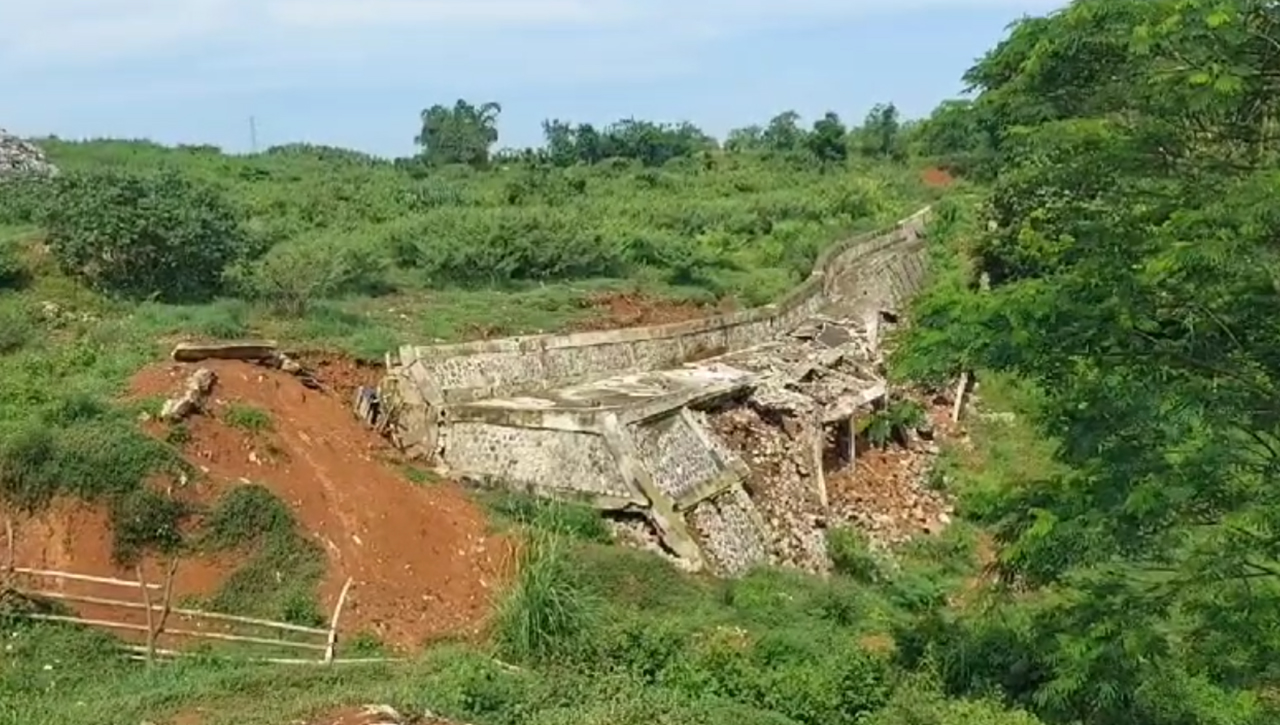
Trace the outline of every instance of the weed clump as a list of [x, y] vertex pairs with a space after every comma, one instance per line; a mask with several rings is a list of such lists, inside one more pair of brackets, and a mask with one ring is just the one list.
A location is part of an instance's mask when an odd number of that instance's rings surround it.
[[553, 500], [525, 494], [501, 493], [492, 498], [490, 508], [501, 517], [536, 530], [579, 541], [605, 543], [612, 541], [612, 535], [605, 520], [598, 511], [586, 505], [573, 502]]
[[236, 551], [248, 553], [248, 560], [226, 580], [207, 605], [215, 611], [278, 619], [299, 625], [316, 626], [323, 624], [323, 618], [317, 610], [314, 596], [315, 588], [324, 573], [324, 556], [319, 547], [300, 533], [296, 520], [287, 506], [262, 485], [250, 484], [232, 489], [223, 495], [205, 517], [196, 547], [201, 550], [212, 552]]
[[225, 422], [231, 426], [252, 433], [258, 433], [270, 431], [273, 427], [273, 422], [269, 412], [251, 406], [239, 404], [234, 404], [229, 407], [224, 416]]
[[512, 590], [499, 608], [496, 633], [500, 648], [506, 655], [521, 661], [544, 662], [555, 660], [581, 648], [595, 623], [597, 601], [589, 595], [573, 568], [565, 543], [556, 535], [543, 532], [534, 536], [523, 553], [517, 578]]

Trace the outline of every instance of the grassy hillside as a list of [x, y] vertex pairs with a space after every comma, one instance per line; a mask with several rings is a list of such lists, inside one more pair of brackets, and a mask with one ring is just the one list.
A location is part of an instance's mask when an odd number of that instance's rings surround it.
[[[49, 143], [44, 144], [50, 159], [71, 174], [113, 171], [150, 175], [170, 169], [215, 191], [232, 209], [260, 251], [269, 248], [260, 277], [221, 289], [222, 299], [199, 309], [144, 307], [146, 316], [187, 318], [200, 331], [228, 337], [244, 327], [261, 327], [370, 354], [401, 340], [457, 339], [476, 326], [496, 335], [549, 327], [580, 315], [578, 300], [597, 290], [636, 290], [704, 302], [727, 297], [747, 306], [770, 301], [803, 278], [822, 247], [852, 231], [865, 230], [913, 210], [928, 196], [916, 173], [905, 165], [863, 162], [833, 166], [724, 153], [672, 160], [658, 168], [618, 159], [568, 169], [515, 162], [480, 171], [461, 164], [423, 171], [337, 149], [289, 146], [250, 156], [229, 156], [204, 148], [169, 149], [142, 142]], [[38, 211], [12, 200], [7, 215], [9, 243], [38, 235]], [[266, 302], [251, 310], [244, 302]]]

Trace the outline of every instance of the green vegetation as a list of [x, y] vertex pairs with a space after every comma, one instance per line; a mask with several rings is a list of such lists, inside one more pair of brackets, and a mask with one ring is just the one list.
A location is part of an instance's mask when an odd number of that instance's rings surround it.
[[250, 433], [259, 433], [272, 430], [273, 422], [269, 412], [251, 406], [240, 404], [230, 404], [223, 417], [226, 424]]
[[247, 554], [249, 561], [234, 572], [205, 606], [212, 610], [260, 617], [307, 626], [321, 626], [325, 621], [316, 608], [313, 592], [324, 575], [324, 552], [300, 530], [289, 508], [264, 487], [255, 484], [235, 487], [226, 492], [207, 515], [194, 546], [198, 550], [217, 552], [232, 551]]
[[[337, 150], [290, 146], [252, 157], [120, 143], [49, 146], [72, 175], [173, 166], [226, 201], [246, 234], [211, 304], [178, 306], [109, 287], [110, 273], [43, 259], [28, 242], [49, 220], [40, 195], [23, 190], [0, 201], [19, 242], [1, 247], [0, 344], [3, 495], [31, 507], [58, 492], [110, 497], [130, 512], [142, 477], [172, 459], [127, 433], [128, 419], [96, 401], [144, 355], [118, 347], [159, 331], [288, 330], [300, 337], [357, 347], [378, 338], [357, 336], [347, 316], [366, 313], [380, 336], [457, 337], [487, 309], [506, 330], [564, 322], [582, 291], [624, 284], [671, 293], [766, 300], [788, 286], [837, 232], [900, 213], [927, 196], [910, 181], [926, 156], [968, 176], [934, 210], [932, 287], [916, 301], [890, 367], [905, 382], [949, 386], [963, 370], [979, 380], [968, 444], [946, 450], [931, 483], [956, 499], [958, 520], [945, 533], [880, 553], [849, 529], [829, 534], [836, 571], [828, 580], [766, 569], [732, 582], [681, 575], [656, 557], [607, 545], [603, 526], [576, 506], [508, 498], [494, 507], [526, 531], [528, 546], [487, 641], [440, 650], [407, 664], [319, 672], [200, 662], [147, 670], [114, 660], [99, 634], [11, 624], [0, 669], [0, 718], [43, 725], [140, 721], [203, 705], [209, 722], [272, 723], [327, 705], [378, 700], [486, 725], [684, 723], [763, 725], [1268, 725], [1278, 720], [1276, 611], [1280, 608], [1280, 412], [1277, 272], [1280, 19], [1271, 3], [1245, 0], [1078, 0], [1056, 15], [1025, 20], [965, 75], [976, 97], [943, 104], [927, 121], [904, 125], [886, 105], [851, 132], [830, 116], [806, 130], [787, 114], [716, 144], [695, 128], [629, 121], [605, 129], [549, 120], [546, 148], [493, 154], [495, 104], [435, 106], [422, 113], [422, 156], [388, 163]], [[281, 507], [246, 489], [211, 517], [208, 546], [292, 540]], [[884, 445], [919, 414], [903, 405], [872, 421]], [[338, 256], [285, 293], [290, 265]], [[164, 548], [166, 528], [124, 513], [132, 531], [161, 532], [140, 543]], [[34, 302], [48, 298], [97, 320], [46, 316]], [[212, 212], [181, 219], [197, 230], [221, 217]], [[156, 192], [191, 199], [184, 182]]]
[[981, 131], [966, 148], [990, 150], [991, 187], [981, 207], [956, 206], [944, 221], [964, 242], [940, 284], [921, 300], [898, 367], [916, 378], [941, 380], [966, 367], [1033, 402], [1025, 412], [1054, 458], [1050, 467], [1015, 469], [1018, 477], [960, 493], [968, 514], [992, 528], [998, 545], [998, 572], [1009, 590], [982, 610], [942, 613], [899, 638], [907, 662], [933, 661], [952, 695], [998, 691], [1052, 723], [1263, 723], [1276, 721], [1275, 668], [1280, 645], [1268, 618], [1280, 603], [1276, 440], [1280, 426], [1273, 402], [1279, 385], [1275, 240], [1280, 229], [1271, 201], [1277, 189], [1276, 88], [1280, 18], [1267, 2], [1079, 1], [1055, 17], [1024, 21], [966, 76], [981, 92], [967, 109], [948, 109], [948, 118]]

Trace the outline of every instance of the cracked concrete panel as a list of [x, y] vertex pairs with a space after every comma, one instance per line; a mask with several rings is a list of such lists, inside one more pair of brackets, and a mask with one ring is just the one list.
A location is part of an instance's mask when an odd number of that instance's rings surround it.
[[674, 413], [634, 426], [632, 434], [639, 452], [641, 464], [645, 466], [659, 489], [673, 499], [681, 499], [687, 494], [721, 475], [722, 470], [714, 454], [705, 447], [695, 432], [691, 430], [682, 417]]

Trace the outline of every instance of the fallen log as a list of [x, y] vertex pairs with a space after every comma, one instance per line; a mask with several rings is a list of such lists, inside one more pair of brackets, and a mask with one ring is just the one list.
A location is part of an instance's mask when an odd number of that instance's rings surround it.
[[219, 359], [251, 361], [273, 358], [278, 355], [278, 346], [276, 342], [266, 340], [208, 344], [202, 343], [180, 343], [175, 346], [171, 354], [172, 359], [177, 362], [194, 363], [209, 359]]

